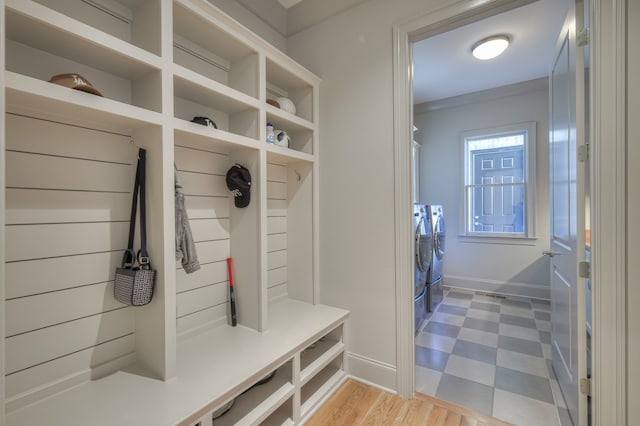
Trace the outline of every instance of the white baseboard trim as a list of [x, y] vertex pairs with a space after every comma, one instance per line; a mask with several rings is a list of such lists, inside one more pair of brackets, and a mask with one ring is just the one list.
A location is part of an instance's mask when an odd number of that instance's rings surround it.
[[378, 388], [393, 394], [397, 394], [397, 370], [396, 366], [378, 361], [364, 356], [348, 352], [347, 355], [348, 376], [356, 380]]
[[394, 390], [369, 381], [361, 378], [350, 375], [347, 378], [364, 384], [381, 390], [382, 391], [395, 395], [398, 395], [398, 392]]
[[513, 296], [535, 298], [539, 299], [550, 300], [550, 286], [544, 287], [542, 286], [516, 282], [492, 280], [470, 277], [446, 275], [443, 279], [442, 285], [444, 286], [498, 294], [509, 296]]

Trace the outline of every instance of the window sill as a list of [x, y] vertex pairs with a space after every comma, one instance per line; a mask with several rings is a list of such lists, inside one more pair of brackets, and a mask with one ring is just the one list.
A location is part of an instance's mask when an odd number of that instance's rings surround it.
[[510, 245], [523, 245], [532, 246], [536, 245], [538, 238], [536, 237], [510, 236], [494, 235], [490, 236], [480, 235], [458, 235], [458, 240], [463, 243], [489, 244]]

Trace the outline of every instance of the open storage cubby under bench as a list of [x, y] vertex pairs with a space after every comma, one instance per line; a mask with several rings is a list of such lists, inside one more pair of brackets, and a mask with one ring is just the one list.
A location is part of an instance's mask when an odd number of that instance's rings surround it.
[[[31, 425], [65, 426], [76, 424], [98, 426], [169, 425], [192, 426], [204, 421], [217, 409], [233, 398], [238, 398], [229, 412], [216, 420], [214, 424], [259, 424], [268, 418], [281, 418], [282, 412], [292, 415], [291, 422], [298, 423], [304, 415], [294, 401], [301, 399], [293, 397], [301, 391], [299, 369], [308, 346], [329, 335], [333, 345], [318, 344], [309, 350], [321, 352], [316, 359], [327, 353], [332, 356], [331, 371], [334, 380], [323, 382], [324, 388], [320, 394], [320, 381], [325, 379], [327, 366], [311, 379], [317, 382], [314, 388], [305, 385], [305, 401], [312, 397], [316, 402], [338, 386], [347, 375], [343, 370], [334, 366], [341, 364], [344, 347], [341, 341], [342, 327], [349, 313], [341, 309], [320, 305], [314, 305], [288, 300], [272, 305], [269, 332], [260, 333], [245, 327], [222, 326], [186, 339], [179, 344], [177, 349], [177, 377], [173, 380], [165, 382], [147, 378], [141, 370], [125, 369], [102, 379], [86, 383], [22, 409], [9, 413], [6, 418], [6, 426]], [[255, 383], [275, 370], [276, 374], [270, 382], [250, 388]], [[283, 321], [295, 317], [296, 321]], [[340, 344], [338, 352], [333, 349]]]

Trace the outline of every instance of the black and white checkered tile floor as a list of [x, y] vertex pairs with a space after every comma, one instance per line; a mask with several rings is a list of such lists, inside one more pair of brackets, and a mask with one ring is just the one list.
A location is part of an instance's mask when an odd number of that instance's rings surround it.
[[556, 380], [551, 367], [550, 320], [550, 306], [548, 302], [523, 298], [498, 297], [456, 289], [445, 289], [444, 299], [416, 337], [416, 391], [449, 401], [521, 426], [554, 426], [571, 424]]

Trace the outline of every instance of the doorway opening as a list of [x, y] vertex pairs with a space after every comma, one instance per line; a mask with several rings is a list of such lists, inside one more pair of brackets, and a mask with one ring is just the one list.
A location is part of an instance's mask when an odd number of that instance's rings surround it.
[[[551, 337], [549, 260], [540, 254], [549, 248], [549, 92], [547, 71], [569, 2], [540, 1], [469, 15], [465, 26], [430, 29], [412, 42], [414, 91], [411, 105], [414, 128], [413, 139], [420, 157], [413, 162], [419, 169], [414, 201], [429, 205], [442, 205], [447, 216], [448, 237], [443, 283], [446, 298], [437, 306], [430, 306], [428, 320], [419, 324], [415, 339], [415, 390], [520, 424], [527, 418], [536, 420], [533, 424], [571, 424], [568, 411], [551, 367]], [[539, 13], [550, 27], [539, 32], [552, 35], [544, 52], [524, 52], [538, 59], [538, 72], [524, 61], [511, 58], [516, 65], [510, 73], [502, 74], [494, 69], [487, 74], [460, 65], [447, 69], [442, 53], [455, 51], [445, 43], [462, 43], [464, 52], [470, 54], [473, 34], [479, 35], [481, 31], [507, 32], [522, 44], [525, 36], [513, 29], [525, 27]], [[472, 132], [490, 137], [504, 135], [504, 128], [532, 124], [534, 132], [526, 167], [520, 157], [521, 171], [529, 172], [530, 180], [520, 179], [512, 173], [519, 160], [508, 152], [517, 150], [514, 145], [488, 148], [490, 152], [471, 153], [466, 149], [464, 134]], [[427, 89], [422, 88], [420, 60], [427, 62], [426, 69], [447, 76]], [[502, 209], [498, 225], [489, 221], [498, 209]], [[545, 7], [557, 7], [564, 2], [564, 11], [550, 13]], [[475, 168], [465, 163], [473, 154], [478, 162]], [[526, 205], [518, 220], [518, 207]], [[517, 22], [518, 13], [525, 18], [521, 23]], [[442, 91], [447, 85], [452, 87], [449, 92]]]

